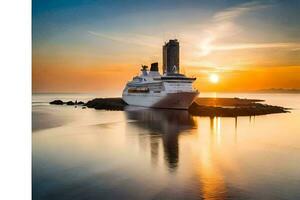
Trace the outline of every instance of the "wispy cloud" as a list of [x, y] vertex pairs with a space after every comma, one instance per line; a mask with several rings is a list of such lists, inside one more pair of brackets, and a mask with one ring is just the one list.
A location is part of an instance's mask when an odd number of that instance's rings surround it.
[[247, 12], [255, 11], [257, 10], [266, 8], [272, 6], [272, 4], [260, 1], [252, 1], [254, 2], [249, 2], [241, 4], [237, 6], [229, 8], [215, 14], [213, 18], [214, 18], [214, 21], [219, 22], [233, 20], [237, 18], [243, 14]]
[[237, 24], [236, 25], [236, 20], [240, 18], [244, 14], [268, 8], [274, 5], [268, 1], [254, 1], [252, 2], [244, 3], [221, 11], [216, 13], [215, 14], [212, 19], [212, 23], [210, 27], [206, 31], [206, 36], [202, 40], [198, 46], [199, 50], [198, 55], [202, 56], [206, 56], [215, 51], [228, 51], [233, 50], [252, 49], [275, 48], [281, 48], [290, 49], [290, 50], [299, 48], [299, 43], [288, 43], [284, 42], [266, 43], [251, 43], [229, 44], [217, 44], [221, 41], [232, 35], [239, 33], [239, 28]]
[[113, 41], [123, 43], [135, 45], [144, 46], [153, 48], [157, 48], [161, 43], [160, 39], [152, 36], [139, 34], [132, 34], [124, 36], [124, 35], [122, 36], [106, 34], [92, 31], [88, 31], [89, 34], [94, 36]]
[[241, 44], [237, 44], [221, 45], [217, 45], [210, 47], [211, 50], [220, 51], [236, 50], [249, 49], [254, 49], [273, 48], [285, 48], [293, 50], [298, 49], [300, 48], [300, 43], [245, 43]]

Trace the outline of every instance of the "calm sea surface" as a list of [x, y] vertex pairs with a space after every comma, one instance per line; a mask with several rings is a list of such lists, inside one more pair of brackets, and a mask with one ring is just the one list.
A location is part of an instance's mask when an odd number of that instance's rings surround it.
[[[159, 110], [130, 107], [125, 111], [106, 111], [76, 108], [72, 106], [63, 106], [49, 105], [48, 102], [55, 99], [86, 101], [98, 96], [87, 94], [33, 94], [32, 107], [33, 130], [32, 137], [32, 181], [33, 199], [49, 200], [122, 199], [209, 199], [213, 200], [234, 199], [300, 199], [300, 94], [231, 94], [216, 94], [217, 97], [241, 97], [265, 99], [266, 103], [294, 108], [291, 113], [276, 114], [252, 117], [224, 118], [195, 117], [191, 116], [185, 111]], [[200, 96], [215, 96], [211, 92]]]

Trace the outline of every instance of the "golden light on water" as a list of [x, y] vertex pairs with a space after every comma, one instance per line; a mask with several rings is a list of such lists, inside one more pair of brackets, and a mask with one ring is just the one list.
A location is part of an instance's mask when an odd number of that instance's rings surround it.
[[210, 82], [216, 84], [219, 82], [219, 78], [218, 74], [210, 74], [209, 79]]

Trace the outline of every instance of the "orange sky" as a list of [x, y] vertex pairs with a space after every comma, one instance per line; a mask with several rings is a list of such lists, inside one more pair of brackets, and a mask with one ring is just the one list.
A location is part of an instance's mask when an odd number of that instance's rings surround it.
[[[98, 68], [100, 67], [71, 67], [73, 68], [63, 67], [33, 67], [33, 92], [94, 92], [116, 90], [120, 90], [121, 91], [125, 83], [138, 73], [139, 67], [134, 68], [129, 66], [120, 67], [120, 70], [116, 67]], [[194, 85], [194, 86], [201, 91], [246, 91], [257, 90], [267, 88], [300, 88], [300, 69], [299, 65], [294, 67], [275, 67], [252, 70], [239, 71], [217, 72], [220, 78], [219, 83], [214, 84], [209, 81], [209, 72], [204, 73], [200, 71], [197, 72], [194, 67], [186, 67], [185, 70], [189, 76], [197, 76], [197, 80]]]
[[[155, 8], [147, 10], [148, 5], [138, 5], [144, 8], [143, 13], [131, 5], [105, 4], [103, 12], [99, 14], [97, 5], [88, 7], [82, 5], [65, 5], [61, 7], [41, 7], [33, 5], [32, 87], [33, 92], [94, 92], [117, 91], [121, 92], [125, 83], [138, 73], [142, 64], [150, 65], [151, 62], [159, 62], [160, 70], [162, 63], [162, 45], [167, 40], [177, 38], [180, 43], [180, 62], [181, 72], [197, 77], [195, 87], [202, 91], [250, 91], [271, 88], [300, 88], [300, 27], [298, 22], [299, 14], [296, 9], [298, 5], [287, 4], [281, 1], [273, 3], [252, 2], [242, 1], [238, 3], [228, 5], [223, 2], [219, 5], [199, 3], [191, 0], [190, 4], [178, 6], [172, 9], [166, 8], [164, 4], [157, 4]], [[220, 81], [216, 84], [209, 82], [209, 76], [212, 72], [219, 75]], [[119, 15], [111, 15], [110, 10], [112, 6], [114, 10], [119, 10]], [[82, 13], [79, 17], [76, 12]]]

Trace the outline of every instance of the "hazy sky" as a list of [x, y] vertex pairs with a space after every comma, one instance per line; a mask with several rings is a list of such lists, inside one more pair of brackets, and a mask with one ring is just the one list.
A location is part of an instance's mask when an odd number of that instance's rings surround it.
[[[157, 60], [161, 69], [162, 59], [162, 44], [169, 39], [177, 38], [180, 43], [180, 70], [190, 76], [197, 76], [196, 87], [202, 91], [240, 91], [270, 88], [300, 88], [300, 0], [248, 1], [226, 0], [165, 1], [101, 0], [32, 0], [32, 24], [33, 58], [32, 62], [33, 92], [94, 92], [116, 90], [121, 90], [126, 82], [138, 73], [141, 64], [149, 65]], [[209, 82], [208, 78], [211, 73], [217, 73], [220, 77], [220, 81], [217, 85]]]

